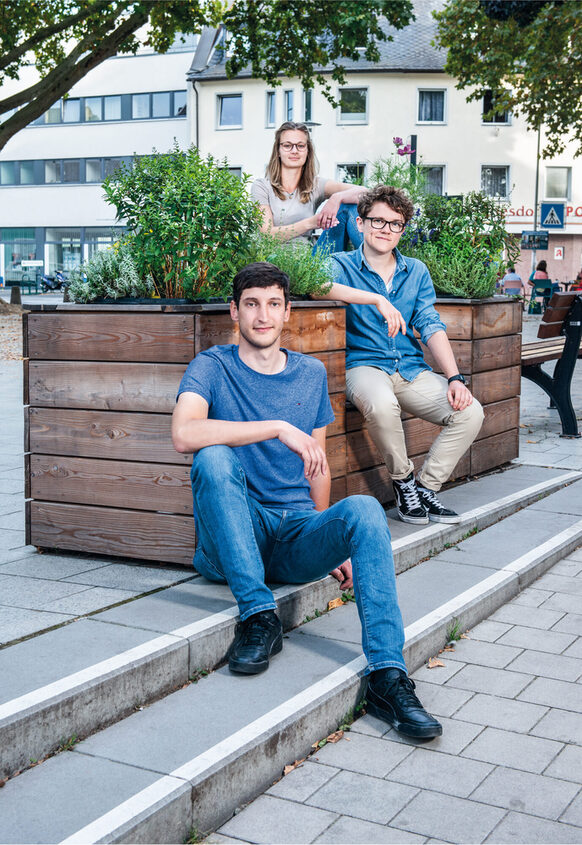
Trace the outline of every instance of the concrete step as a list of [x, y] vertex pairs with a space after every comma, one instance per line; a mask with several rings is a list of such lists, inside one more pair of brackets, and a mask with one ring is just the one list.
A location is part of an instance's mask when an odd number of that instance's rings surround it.
[[[233, 637], [238, 611], [228, 588], [198, 578], [84, 618], [0, 651], [0, 675], [4, 678], [0, 696], [0, 777], [9, 776], [59, 748], [72, 737], [85, 737], [188, 682], [190, 678], [221, 663]], [[460, 524], [451, 525], [412, 526], [390, 519], [397, 574], [405, 571], [426, 556], [433, 555], [476, 529], [481, 530], [541, 497], [549, 495], [582, 477], [581, 473], [518, 466], [506, 472], [481, 478], [448, 491], [442, 498], [464, 515]], [[297, 627], [307, 618], [325, 610], [330, 599], [338, 595], [337, 581], [330, 577], [315, 583], [274, 589], [285, 631]]]
[[[8, 781], [0, 793], [3, 842], [181, 842], [193, 831], [212, 830], [280, 775], [284, 765], [307, 754], [313, 743], [336, 728], [361, 697], [364, 663], [359, 642], [359, 625], [355, 606], [351, 602], [288, 633], [282, 655], [275, 657], [268, 672], [257, 677], [232, 676], [225, 667], [155, 702], [58, 755]], [[463, 629], [472, 627], [582, 543], [582, 481], [575, 482], [398, 575], [398, 587], [406, 628], [406, 659], [411, 672], [442, 647], [450, 621], [456, 618]]]

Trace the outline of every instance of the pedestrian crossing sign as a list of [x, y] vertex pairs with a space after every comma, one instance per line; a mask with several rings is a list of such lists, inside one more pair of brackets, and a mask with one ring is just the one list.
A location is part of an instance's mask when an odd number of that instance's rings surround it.
[[541, 204], [541, 215], [540, 213], [541, 225], [545, 228], [564, 228], [565, 212], [565, 204], [557, 202], [546, 202]]

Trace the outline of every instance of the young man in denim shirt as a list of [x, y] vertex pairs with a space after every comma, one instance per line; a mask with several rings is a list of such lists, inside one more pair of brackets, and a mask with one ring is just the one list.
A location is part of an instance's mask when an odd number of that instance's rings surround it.
[[[408, 523], [425, 524], [430, 521], [452, 523], [461, 520], [457, 513], [443, 505], [436, 495], [480, 430], [483, 419], [482, 407], [469, 391], [458, 369], [444, 325], [434, 307], [435, 291], [427, 268], [421, 261], [403, 256], [397, 247], [405, 227], [413, 215], [413, 205], [401, 190], [388, 186], [378, 186], [363, 196], [358, 205], [358, 226], [365, 237], [362, 245], [357, 251], [333, 254], [336, 282], [324, 298], [340, 300], [350, 304], [347, 314], [346, 394], [364, 415], [368, 430], [386, 465], [392, 479], [399, 518]], [[415, 480], [413, 464], [407, 454], [401, 418], [401, 410], [443, 427], [433, 444]], [[434, 373], [425, 361], [413, 328], [429, 349], [444, 377]]]
[[238, 604], [240, 616], [234, 642], [228, 654], [230, 671], [254, 675], [268, 668], [270, 657], [282, 650], [282, 630], [274, 597], [266, 582], [301, 583], [320, 579], [330, 572], [339, 580], [341, 590], [353, 585], [362, 628], [363, 650], [369, 664], [368, 709], [406, 735], [428, 739], [442, 734], [442, 725], [424, 710], [406, 673], [403, 655], [404, 631], [398, 604], [390, 536], [384, 511], [375, 498], [355, 495], [329, 506], [330, 476], [325, 453], [326, 426], [333, 420], [324, 365], [316, 359], [280, 348], [280, 335], [290, 315], [288, 275], [269, 263], [250, 264], [234, 278], [231, 316], [239, 327], [239, 345], [213, 346], [192, 360], [181, 382], [172, 425], [173, 446], [181, 453], [194, 453], [191, 476], [198, 545], [194, 560], [195, 569], [212, 581], [228, 583]]

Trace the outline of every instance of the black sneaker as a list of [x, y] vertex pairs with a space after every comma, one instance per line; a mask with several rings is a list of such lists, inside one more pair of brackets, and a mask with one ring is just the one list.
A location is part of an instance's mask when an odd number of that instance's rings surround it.
[[431, 521], [445, 523], [457, 523], [463, 520], [461, 516], [451, 509], [445, 507], [438, 499], [434, 491], [422, 487], [417, 485], [418, 494], [421, 502], [426, 510], [428, 517]]
[[373, 672], [370, 677], [366, 695], [368, 712], [390, 724], [394, 729], [407, 736], [417, 738], [430, 739], [442, 735], [442, 725], [424, 709], [414, 691], [416, 684], [401, 670], [394, 667]]
[[265, 671], [269, 665], [269, 657], [282, 651], [282, 624], [273, 609], [252, 615], [244, 621], [237, 624], [234, 641], [228, 652], [229, 667], [232, 672], [247, 674], [255, 674]]
[[393, 480], [393, 487], [396, 499], [396, 506], [398, 515], [401, 521], [413, 524], [427, 524], [429, 520], [426, 510], [419, 497], [419, 495], [413, 473], [403, 480]]

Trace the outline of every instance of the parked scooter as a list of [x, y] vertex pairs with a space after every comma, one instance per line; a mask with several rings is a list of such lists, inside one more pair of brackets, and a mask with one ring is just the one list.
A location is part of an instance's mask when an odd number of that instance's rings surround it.
[[69, 284], [69, 282], [64, 275], [62, 271], [56, 269], [54, 276], [51, 276], [44, 274], [41, 279], [41, 287], [43, 293], [58, 291], [67, 288]]

